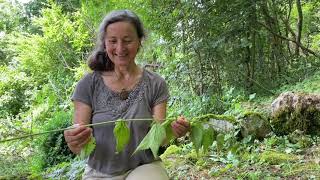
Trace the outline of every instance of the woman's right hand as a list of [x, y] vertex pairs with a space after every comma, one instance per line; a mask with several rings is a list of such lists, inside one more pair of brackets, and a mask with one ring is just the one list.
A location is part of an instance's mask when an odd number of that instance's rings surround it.
[[76, 125], [72, 125], [76, 128], [65, 130], [64, 132], [64, 136], [68, 146], [71, 151], [76, 154], [79, 154], [84, 145], [89, 142], [90, 139], [92, 135], [92, 129], [83, 125], [75, 124]]

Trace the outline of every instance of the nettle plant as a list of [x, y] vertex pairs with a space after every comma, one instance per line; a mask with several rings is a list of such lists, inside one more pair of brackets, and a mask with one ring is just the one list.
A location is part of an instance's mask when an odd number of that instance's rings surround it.
[[[171, 123], [176, 119], [172, 118], [168, 118], [162, 123], [155, 121], [152, 119], [120, 119], [113, 121], [106, 122], [103, 124], [110, 123], [115, 123], [115, 127], [113, 132], [116, 139], [116, 153], [120, 152], [125, 148], [128, 143], [130, 139], [130, 130], [127, 124], [129, 121], [148, 120], [153, 121], [153, 123], [150, 130], [141, 142], [133, 153], [134, 154], [141, 150], [151, 149], [152, 152], [155, 158], [157, 158], [159, 149], [162, 144], [166, 139], [168, 142], [174, 138], [174, 136], [171, 127]], [[217, 117], [213, 114], [201, 115], [203, 116], [196, 117], [190, 120], [191, 129], [190, 130], [190, 139], [193, 144], [194, 149], [198, 152], [202, 147], [204, 151], [208, 151], [208, 149], [215, 139], [216, 133], [212, 126], [208, 123], [210, 118]], [[96, 146], [94, 137], [92, 137], [90, 141], [85, 145], [80, 154], [80, 158], [83, 159], [90, 155]], [[91, 125], [100, 125], [104, 123]]]
[[[151, 149], [152, 152], [155, 158], [157, 159], [159, 148], [166, 139], [169, 143], [174, 137], [171, 127], [171, 123], [176, 119], [174, 118], [168, 118], [162, 123], [156, 121], [153, 119], [119, 119], [115, 121], [109, 121], [98, 123], [85, 125], [86, 127], [90, 127], [103, 125], [112, 123], [116, 123], [113, 132], [116, 139], [116, 153], [121, 152], [126, 146], [129, 142], [130, 138], [130, 130], [127, 124], [130, 121], [153, 121], [151, 128], [147, 134], [137, 147], [133, 154], [141, 150]], [[190, 132], [190, 139], [193, 144], [193, 148], [198, 152], [201, 147], [206, 152], [215, 139], [219, 140], [219, 136], [209, 122], [209, 119], [218, 117], [218, 115], [210, 114], [205, 115], [199, 116], [191, 119], [190, 122], [191, 127]], [[64, 131], [66, 130], [76, 128], [72, 125], [71, 127], [51, 130], [43, 132], [35, 133], [9, 139], [0, 140], [0, 144], [1, 143], [22, 139], [35, 136]], [[96, 143], [94, 137], [91, 137], [90, 141], [83, 147], [78, 157], [81, 159], [84, 159], [90, 155], [96, 147]]]

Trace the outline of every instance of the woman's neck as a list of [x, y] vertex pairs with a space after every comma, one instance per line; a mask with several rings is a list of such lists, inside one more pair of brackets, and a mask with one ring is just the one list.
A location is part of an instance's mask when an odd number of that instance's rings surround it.
[[135, 64], [133, 66], [117, 67], [114, 68], [114, 72], [118, 80], [128, 80], [135, 76], [139, 75], [139, 74], [141, 70], [139, 66]]

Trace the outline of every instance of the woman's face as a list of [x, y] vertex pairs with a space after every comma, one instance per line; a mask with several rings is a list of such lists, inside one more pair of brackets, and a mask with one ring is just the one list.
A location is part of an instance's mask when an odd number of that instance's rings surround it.
[[106, 30], [106, 34], [105, 41], [106, 52], [108, 56], [114, 64], [116, 68], [117, 67], [133, 65], [141, 42], [138, 36], [135, 26], [128, 22], [117, 22], [109, 25], [108, 26]]

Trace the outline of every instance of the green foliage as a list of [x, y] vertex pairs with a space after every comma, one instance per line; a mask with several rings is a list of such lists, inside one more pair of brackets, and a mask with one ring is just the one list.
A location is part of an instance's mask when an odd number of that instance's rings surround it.
[[21, 114], [28, 110], [30, 106], [30, 102], [32, 98], [32, 92], [34, 89], [33, 85], [33, 81], [31, 78], [27, 77], [25, 73], [17, 71], [15, 68], [6, 66], [0, 66], [0, 71], [6, 75], [0, 76], [0, 119], [2, 123], [0, 125], [0, 137], [4, 138], [9, 136], [12, 134], [18, 134], [26, 130], [29, 125], [27, 119], [22, 119]]
[[162, 123], [162, 126], [165, 127], [166, 133], [166, 141], [169, 142], [175, 139], [175, 137], [172, 131], [171, 123], [176, 119], [171, 118], [173, 119], [167, 118], [169, 119], [164, 120], [166, 121]]
[[18, 115], [20, 111], [22, 111], [26, 110], [26, 106], [28, 105], [20, 102], [26, 102], [30, 96], [29, 92], [28, 91], [32, 89], [32, 81], [30, 78], [26, 77], [26, 74], [22, 72], [17, 71], [16, 69], [5, 66], [0, 66], [0, 71], [6, 74], [6, 76], [2, 76], [0, 79], [0, 106], [3, 107], [0, 111], [2, 112], [0, 116], [1, 117], [5, 117], [1, 115], [6, 115], [14, 116]]
[[94, 137], [91, 137], [88, 143], [81, 149], [79, 157], [81, 158], [79, 159], [83, 159], [82, 160], [87, 158], [94, 150], [96, 146], [96, 142]]
[[57, 73], [61, 74], [70, 75], [70, 70], [77, 66], [83, 58], [83, 51], [84, 51], [93, 45], [89, 43], [88, 30], [84, 27], [82, 19], [80, 20], [81, 16], [75, 12], [73, 15], [69, 14], [64, 14], [61, 7], [53, 3], [51, 3], [49, 8], [42, 10], [42, 16], [34, 19], [33, 23], [41, 28], [42, 34], [29, 34], [22, 36], [23, 35], [18, 36], [16, 48], [19, 52], [18, 57], [19, 62], [24, 71], [30, 75], [40, 84], [47, 82], [49, 78], [48, 75]]
[[3, 153], [1, 153], [0, 160], [0, 179], [23, 179], [23, 177], [25, 177], [29, 174], [29, 170], [27, 166], [25, 164], [30, 162], [17, 156], [13, 156], [3, 155]]
[[133, 154], [140, 150], [150, 149], [148, 148], [150, 148], [154, 156], [154, 157], [158, 157], [158, 152], [159, 148], [164, 141], [166, 137], [166, 132], [165, 127], [161, 125], [162, 124], [156, 122], [151, 128], [147, 135], [144, 138], [140, 143]]
[[313, 144], [312, 137], [309, 135], [304, 135], [302, 131], [297, 130], [292, 133], [288, 135], [288, 140], [289, 138], [290, 143], [296, 144], [297, 145], [297, 149], [302, 149], [311, 147]]
[[[75, 156], [69, 149], [65, 141], [64, 136], [62, 132], [54, 132], [56, 133], [51, 133], [41, 137], [39, 139], [36, 143], [36, 147], [38, 145], [39, 154], [35, 160], [32, 165], [35, 172], [41, 172], [46, 168], [51, 167], [60, 163], [67, 161], [72, 160]], [[42, 131], [49, 131], [55, 129], [65, 128], [71, 126], [71, 112], [57, 111], [53, 116], [43, 127]]]
[[[285, 170], [285, 175], [291, 177], [302, 176], [306, 176], [307, 179], [315, 179], [318, 177], [319, 177], [320, 166], [318, 163], [314, 162], [309, 162], [307, 163], [290, 165], [287, 165], [287, 167]], [[308, 172], [308, 174], [305, 173]]]
[[320, 77], [320, 72], [316, 72], [310, 77], [300, 82], [292, 84], [282, 86], [279, 90], [278, 92], [280, 93], [285, 92], [292, 91], [297, 92], [314, 93], [320, 93], [320, 83], [319, 85]]
[[181, 147], [179, 147], [175, 145], [169, 145], [171, 146], [167, 147], [166, 151], [160, 156], [162, 159], [167, 158], [171, 155], [177, 154], [181, 152]]
[[224, 147], [225, 137], [223, 134], [219, 133], [216, 138], [216, 144], [218, 153], [219, 151], [220, 153], [223, 147]]
[[191, 130], [190, 137], [193, 144], [197, 152], [198, 152], [202, 145], [202, 140], [204, 135], [203, 134], [203, 124], [201, 123], [194, 123], [192, 124], [191, 125]]
[[122, 151], [128, 143], [130, 139], [130, 129], [128, 127], [127, 122], [121, 119], [120, 119], [116, 121], [114, 130], [113, 131], [114, 135], [116, 139], [116, 152], [118, 153]]
[[78, 180], [82, 179], [82, 175], [84, 171], [86, 164], [86, 160], [75, 160], [71, 162], [63, 162], [56, 165], [47, 169], [45, 172], [43, 172], [41, 176], [37, 178], [34, 178], [29, 176], [28, 178], [31, 179], [61, 179]]
[[204, 151], [207, 151], [212, 144], [214, 140], [216, 133], [212, 127], [210, 126], [208, 126], [204, 128], [202, 143]]
[[266, 151], [262, 153], [260, 158], [261, 162], [267, 163], [273, 165], [278, 165], [285, 162], [291, 162], [296, 160], [298, 159], [294, 156], [289, 154], [277, 152], [270, 151]]
[[18, 30], [19, 28], [20, 18], [22, 18], [22, 13], [20, 10], [20, 8], [22, 8], [21, 4], [17, 3], [13, 4], [12, 2], [6, 1], [0, 1], [0, 30], [1, 32], [10, 33], [15, 30]]

